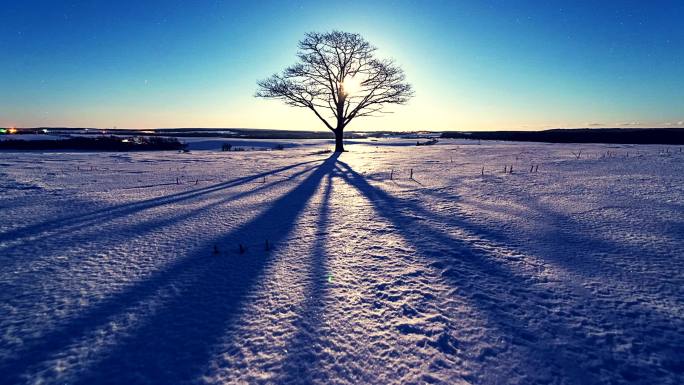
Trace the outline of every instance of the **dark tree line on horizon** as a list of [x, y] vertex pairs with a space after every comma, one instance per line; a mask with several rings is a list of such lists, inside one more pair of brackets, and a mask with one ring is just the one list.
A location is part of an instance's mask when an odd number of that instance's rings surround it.
[[600, 143], [623, 144], [663, 144], [680, 145], [684, 144], [684, 128], [613, 128], [587, 129], [555, 129], [540, 131], [502, 131], [444, 132], [441, 138], [492, 140], [560, 143]]

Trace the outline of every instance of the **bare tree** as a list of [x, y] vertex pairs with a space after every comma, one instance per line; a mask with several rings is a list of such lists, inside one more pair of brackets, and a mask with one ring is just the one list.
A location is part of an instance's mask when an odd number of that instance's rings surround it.
[[414, 95], [411, 86], [405, 82], [404, 72], [391, 60], [374, 58], [376, 49], [358, 34], [336, 31], [327, 33], [307, 33], [299, 43], [298, 63], [286, 68], [281, 74], [274, 74], [269, 78], [258, 82], [257, 97], [282, 99], [288, 105], [310, 109], [335, 135], [335, 152], [343, 152], [343, 131], [354, 118], [373, 115], [381, 112], [387, 104], [404, 104]]

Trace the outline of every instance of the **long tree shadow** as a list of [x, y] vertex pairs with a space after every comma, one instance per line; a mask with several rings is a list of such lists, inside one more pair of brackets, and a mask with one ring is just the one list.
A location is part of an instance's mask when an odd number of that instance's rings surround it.
[[[629, 364], [616, 358], [615, 345], [597, 345], [591, 335], [595, 318], [610, 317], [610, 314], [592, 314], [586, 307], [585, 299], [565, 298], [569, 312], [557, 314], [553, 312], [555, 293], [553, 288], [537, 284], [534, 277], [527, 277], [513, 270], [484, 248], [474, 248], [473, 245], [444, 233], [433, 227], [405, 213], [421, 210], [418, 204], [398, 200], [382, 190], [373, 186], [346, 164], [338, 161], [344, 179], [366, 197], [378, 214], [392, 222], [399, 233], [419, 254], [430, 261], [430, 265], [444, 270], [442, 276], [456, 288], [455, 293], [466, 298], [470, 304], [487, 317], [487, 322], [509, 339], [507, 345], [489, 354], [505, 353], [510, 347], [515, 349], [516, 369], [533, 378], [540, 373], [562, 378], [571, 383], [595, 383], [601, 370], [607, 367], [624, 374], [625, 378], [658, 378], [659, 372], [647, 364], [648, 359]], [[637, 340], [644, 339], [644, 335], [636, 335]], [[675, 354], [665, 349], [665, 354]]]
[[288, 236], [302, 211], [324, 177], [333, 170], [337, 155], [333, 155], [322, 163], [296, 187], [276, 200], [258, 216], [230, 233], [210, 241], [198, 248], [196, 253], [187, 256], [89, 310], [88, 315], [75, 321], [58, 333], [48, 337], [43, 342], [0, 364], [0, 372], [9, 383], [16, 382], [58, 352], [67, 349], [100, 325], [108, 322], [115, 316], [169, 287], [174, 294], [167, 298], [161, 298], [158, 308], [140, 322], [134, 329], [116, 337], [113, 347], [104, 349], [102, 358], [89, 367], [89, 371], [72, 374], [70, 382], [87, 384], [102, 383], [139, 383], [142, 378], [155, 383], [176, 383], [190, 381], [201, 371], [208, 360], [211, 348], [237, 315], [246, 296], [259, 279], [272, 257], [272, 252], [250, 251], [243, 255], [236, 253], [219, 257], [208, 255], [214, 244], [235, 246], [254, 240], [260, 243], [267, 239], [276, 246]]
[[[10, 230], [0, 234], [0, 242], [8, 243], [44, 231], [54, 232], [58, 230], [69, 231], [98, 223], [156, 207], [180, 202], [224, 189], [237, 186], [307, 164], [317, 161], [306, 161], [297, 163], [272, 170], [234, 179], [233, 180], [195, 189], [129, 203], [107, 207], [90, 212], [46, 221]], [[33, 236], [32, 240], [37, 239]]]
[[318, 213], [315, 242], [311, 251], [311, 258], [309, 270], [309, 277], [310, 283], [306, 289], [306, 300], [300, 313], [300, 318], [295, 323], [299, 328], [288, 346], [288, 357], [282, 364], [281, 378], [276, 381], [282, 383], [290, 383], [309, 384], [314, 382], [313, 376], [316, 372], [317, 358], [320, 354], [322, 349], [320, 329], [325, 313], [325, 299], [332, 276], [329, 272], [328, 263], [329, 256], [326, 247], [330, 231], [330, 203], [333, 181], [332, 172], [328, 177]]
[[[184, 210], [172, 215], [156, 216], [148, 220], [138, 221], [132, 224], [124, 223], [123, 226], [117, 225], [109, 231], [116, 235], [100, 239], [101, 228], [92, 226], [82, 227], [81, 231], [74, 230], [34, 240], [30, 244], [31, 248], [27, 250], [26, 245], [21, 243], [7, 247], [4, 251], [5, 255], [14, 256], [3, 264], [3, 270], [11, 270], [21, 264], [29, 263], [38, 258], [46, 259], [54, 257], [55, 253], [65, 253], [68, 248], [61, 246], [66, 244], [77, 249], [83, 241], [96, 241], [99, 250], [109, 250], [127, 241], [143, 237], [155, 231], [159, 231], [170, 226], [179, 224], [230, 201], [236, 201], [256, 194], [265, 193], [269, 190], [285, 182], [298, 177], [311, 171], [316, 166], [311, 166], [292, 174], [286, 179], [281, 179], [264, 184], [260, 184], [256, 188], [233, 195], [228, 195], [221, 199], [203, 204], [188, 210]], [[83, 262], [82, 258], [71, 258], [68, 264], [79, 264]], [[38, 269], [31, 269], [28, 273], [35, 276], [43, 273]], [[82, 240], [77, 242], [73, 240], [74, 235]], [[39, 254], [30, 250], [42, 249]], [[10, 282], [0, 283], [1, 288]], [[40, 280], [48, 277], [36, 277]], [[22, 255], [21, 259], [15, 255]], [[116, 220], [112, 219], [109, 223]]]
[[[495, 218], [507, 218], [514, 212], [519, 223], [533, 217], [538, 229], [534, 233], [534, 241], [523, 241], [516, 232], [502, 230], [497, 226], [490, 226], [459, 206], [452, 207], [457, 213], [459, 227], [506, 245], [514, 245], [516, 249], [535, 255], [556, 266], [588, 278], [594, 274], [610, 272], [624, 282], [629, 281], [632, 285], [641, 286], [641, 280], [650, 279], [654, 270], [650, 268], [645, 272], [634, 270], [634, 259], [624, 256], [650, 256], [640, 260], [641, 264], [657, 265], [659, 269], [657, 280], [671, 282], [673, 287], [682, 287], [682, 274], [671, 274], [672, 262], [680, 259], [675, 247], [670, 248], [656, 247], [652, 244], [627, 244], [622, 238], [607, 239], [602, 228], [594, 228], [595, 236], [589, 236], [591, 223], [583, 222], [575, 215], [557, 210], [552, 204], [542, 202], [540, 198], [522, 190], [508, 197], [516, 204], [507, 206], [493, 203], [470, 201], [466, 204], [472, 207], [476, 213], [488, 213]], [[672, 222], [671, 226], [660, 226], [656, 235], [635, 227], [630, 230], [642, 234], [644, 239], [649, 239], [654, 236], [680, 238], [682, 223]], [[443, 214], [431, 213], [421, 210], [425, 214], [446, 222], [454, 220], [453, 211]], [[458, 200], [458, 196], [423, 192], [447, 201]], [[595, 209], [629, 210], [629, 206], [606, 205]], [[629, 230], [626, 224], [622, 223], [612, 233]], [[591, 254], [577, 253], [577, 249], [590, 250]], [[516, 209], [508, 206], [524, 206], [524, 210]], [[681, 303], [681, 295], [671, 300]], [[553, 247], [560, 244], [574, 247]]]
[[[126, 304], [116, 300], [116, 294], [113, 299], [107, 299], [94, 305], [93, 309], [82, 312], [75, 318], [67, 317], [55, 319], [54, 314], [50, 318], [55, 324], [43, 333], [22, 336], [20, 343], [12, 346], [0, 346], [7, 351], [11, 350], [15, 358], [27, 354], [36, 362], [68, 344], [83, 334], [85, 330], [106, 322], [105, 315], [119, 313]], [[115, 232], [117, 236], [98, 239], [100, 229], [90, 229], [91, 237], [97, 240], [98, 248], [109, 250], [123, 244], [129, 243], [134, 239], [144, 239], [155, 231], [162, 231], [174, 225], [185, 222], [228, 201], [236, 201], [257, 194], [266, 193], [278, 185], [307, 173], [317, 167], [309, 167], [292, 174], [286, 179], [282, 179], [260, 185], [256, 188], [223, 198], [217, 201], [211, 201], [201, 206], [172, 215], [143, 221], [131, 225], [119, 226], [109, 231]], [[25, 274], [30, 274], [30, 278], [17, 274], [13, 277], [28, 283], [34, 287], [45, 287], [44, 282], [63, 278], [68, 280], [73, 279], [71, 269], [77, 269], [82, 263], [91, 263], [87, 259], [100, 258], [96, 256], [71, 258], [57, 270], [54, 266], [49, 265], [43, 269], [32, 269]], [[0, 299], [11, 305], [18, 311], [29, 311], [22, 302], [14, 304], [14, 299], [22, 298], [24, 291], [33, 289], [8, 281], [0, 283]], [[64, 242], [56, 242], [53, 237], [46, 245], [42, 246], [41, 258], [50, 259], [66, 251], [60, 245]], [[58, 307], [56, 303], [44, 304], [40, 305], [54, 309]], [[195, 233], [185, 231], [186, 235], [201, 234], [201, 229]], [[18, 247], [16, 253], [30, 253]], [[0, 369], [10, 363], [11, 358], [7, 363], [0, 362]], [[16, 263], [23, 258], [14, 258]], [[119, 268], [110, 264], [109, 268]], [[79, 296], [78, 291], [74, 291], [74, 295]], [[8, 265], [4, 265], [3, 269], [8, 269]], [[51, 245], [57, 249], [50, 250]], [[45, 292], [46, 299], [50, 294]], [[28, 306], [36, 306], [34, 302]], [[66, 298], [60, 297], [61, 302]]]

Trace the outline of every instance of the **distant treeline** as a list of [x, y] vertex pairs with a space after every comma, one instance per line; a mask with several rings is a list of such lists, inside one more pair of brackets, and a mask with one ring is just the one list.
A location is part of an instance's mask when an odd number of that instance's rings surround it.
[[[19, 134], [42, 134], [46, 133], [57, 134], [69, 134], [78, 133], [82, 135], [94, 136], [101, 135], [137, 135], [171, 137], [209, 137], [255, 139], [334, 139], [333, 133], [327, 130], [323, 131], [313, 131], [258, 129], [230, 128], [179, 128], [145, 129], [140, 130], [134, 129], [110, 129], [88, 128], [62, 127], [38, 127], [36, 128], [17, 128]], [[356, 138], [361, 136], [351, 132], [344, 135], [348, 138]]]
[[446, 132], [442, 134], [443, 138], [514, 141], [533, 142], [566, 143], [601, 143], [624, 144], [684, 144], [684, 128], [657, 128], [635, 129], [607, 128], [605, 129], [555, 129], [540, 131], [506, 131], [460, 132]]
[[[145, 129], [129, 129], [61, 127], [35, 127], [33, 128], [16, 128], [18, 134], [36, 134], [69, 135], [75, 134], [92, 136], [113, 135], [129, 136], [133, 135], [150, 136], [181, 137], [209, 137], [226, 138], [284, 140], [291, 139], [334, 139], [334, 134], [328, 130], [313, 131], [242, 128], [167, 128]], [[418, 132], [410, 131], [373, 131], [369, 132], [355, 131], [344, 132], [345, 139], [359, 139], [369, 137], [399, 137], [422, 138], [440, 134], [440, 132], [434, 132], [422, 131]]]
[[170, 150], [181, 150], [186, 146], [177, 139], [164, 137], [127, 137], [105, 136], [99, 136], [97, 137], [76, 137], [60, 140], [26, 140], [14, 139], [0, 140], [0, 150], [75, 150], [98, 151], [147, 151]]
[[329, 131], [296, 131], [278, 130], [256, 129], [228, 129], [229, 132], [218, 130], [214, 132], [210, 129], [157, 129], [154, 134], [160, 136], [185, 137], [214, 137], [231, 138], [254, 139], [333, 139], [334, 137], [333, 133]]

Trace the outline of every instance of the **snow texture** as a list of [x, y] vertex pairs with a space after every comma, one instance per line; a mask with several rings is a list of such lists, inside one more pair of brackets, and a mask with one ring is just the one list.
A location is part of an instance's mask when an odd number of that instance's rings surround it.
[[291, 141], [284, 151], [216, 151], [126, 153], [0, 152], [0, 381], [4, 384], [509, 384], [680, 384], [684, 382], [684, 153], [676, 146], [593, 145], [441, 141], [438, 145], [416, 147], [412, 140], [357, 140], [340, 156], [322, 151], [333, 146], [327, 141]]

